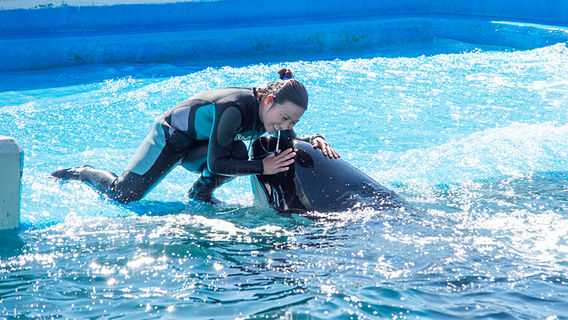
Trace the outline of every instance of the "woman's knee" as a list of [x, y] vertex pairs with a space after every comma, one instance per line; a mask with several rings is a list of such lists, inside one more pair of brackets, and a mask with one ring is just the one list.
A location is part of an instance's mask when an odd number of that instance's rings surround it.
[[183, 158], [181, 164], [185, 169], [191, 172], [201, 172], [206, 166], [207, 161], [208, 145], [207, 141], [192, 148], [186, 154]]
[[[181, 165], [187, 170], [191, 172], [201, 173], [207, 167], [208, 149], [208, 141], [204, 141], [187, 152], [182, 161]], [[241, 141], [238, 141], [233, 144], [231, 151], [231, 157], [235, 159], [244, 160], [248, 160], [248, 151], [245, 144]]]

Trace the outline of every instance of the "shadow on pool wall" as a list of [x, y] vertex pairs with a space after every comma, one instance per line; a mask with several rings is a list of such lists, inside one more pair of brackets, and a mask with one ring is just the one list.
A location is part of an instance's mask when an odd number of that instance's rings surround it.
[[225, 1], [199, 1], [153, 4], [120, 4], [109, 6], [66, 6], [0, 10], [0, 71], [14, 71], [104, 63], [183, 62], [197, 63], [248, 58], [263, 61], [274, 56], [293, 59], [305, 56], [330, 58], [343, 56], [347, 53], [368, 52], [383, 46], [436, 41], [440, 39], [449, 39], [463, 42], [521, 49], [530, 49], [568, 41], [568, 0], [535, 0], [529, 1], [507, 0], [385, 0], [332, 1], [326, 0], [297, 1], [264, 0], [229, 0]]

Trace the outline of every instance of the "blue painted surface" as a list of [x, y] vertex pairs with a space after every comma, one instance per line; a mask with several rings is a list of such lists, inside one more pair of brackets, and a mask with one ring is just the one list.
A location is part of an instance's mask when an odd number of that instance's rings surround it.
[[[136, 62], [165, 62], [180, 61], [198, 63], [205, 61], [238, 59], [251, 56], [264, 59], [289, 54], [292, 58], [308, 54], [330, 57], [341, 51], [371, 50], [384, 45], [449, 38], [464, 41], [526, 49], [568, 41], [568, 2], [557, 0], [507, 1], [443, 1], [412, 0], [400, 1], [381, 1], [367, 0], [346, 2], [312, 1], [276, 1], [231, 0], [227, 1], [174, 3], [170, 4], [124, 5], [93, 7], [65, 7], [34, 9], [0, 10], [0, 71], [35, 69], [97, 63]], [[494, 21], [513, 21], [521, 24], [499, 24]]]

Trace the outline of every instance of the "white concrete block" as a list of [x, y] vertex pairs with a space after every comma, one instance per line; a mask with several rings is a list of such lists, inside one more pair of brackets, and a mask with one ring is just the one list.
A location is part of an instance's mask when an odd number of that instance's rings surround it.
[[23, 152], [16, 140], [10, 137], [0, 136], [0, 229], [9, 229], [18, 228], [19, 224], [21, 189], [21, 181], [23, 166]]

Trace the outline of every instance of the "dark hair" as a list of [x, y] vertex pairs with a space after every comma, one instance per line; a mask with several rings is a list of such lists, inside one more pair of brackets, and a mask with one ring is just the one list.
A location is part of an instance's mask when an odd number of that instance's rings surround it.
[[281, 80], [285, 80], [294, 78], [293, 74], [291, 70], [287, 68], [281, 68], [278, 72], [279, 75]]
[[[257, 97], [260, 104], [268, 95], [274, 95], [274, 103], [282, 103], [286, 101], [289, 101], [301, 107], [306, 111], [308, 107], [308, 94], [306, 89], [302, 83], [294, 79], [287, 79], [289, 80], [271, 82], [264, 88], [257, 88]], [[287, 75], [292, 75], [292, 71], [284, 68], [279, 71], [285, 70], [279, 75], [283, 78], [282, 74]]]

